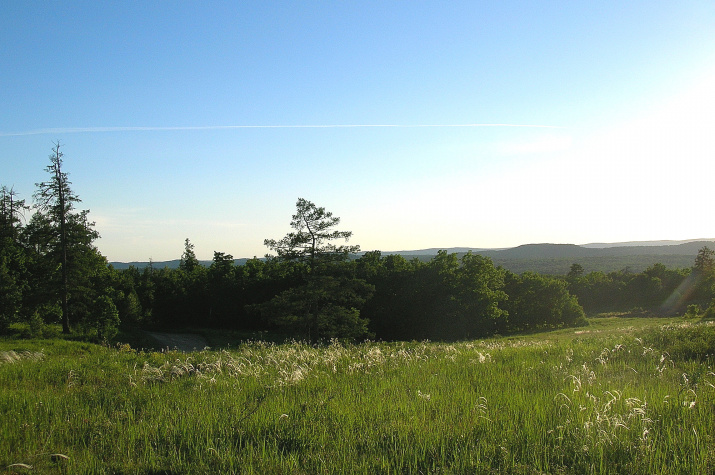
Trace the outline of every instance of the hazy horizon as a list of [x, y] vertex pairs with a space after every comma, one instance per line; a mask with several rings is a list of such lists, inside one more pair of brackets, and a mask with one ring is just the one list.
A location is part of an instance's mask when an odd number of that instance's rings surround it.
[[[440, 246], [428, 248], [412, 249], [369, 249], [361, 248], [359, 254], [372, 251], [381, 251], [383, 255], [405, 253], [415, 254], [423, 251], [428, 252], [436, 250], [457, 250], [462, 249], [491, 251], [506, 250], [522, 246], [539, 245], [572, 245], [590, 248], [608, 248], [624, 246], [624, 247], [633, 246], [660, 246], [677, 245], [686, 243], [706, 241], [715, 242], [715, 238], [695, 238], [697, 239], [674, 240], [657, 240], [602, 243], [523, 243], [515, 246], [486, 248], [467, 246]], [[167, 262], [178, 261], [182, 258], [180, 254], [175, 257], [157, 260], [152, 258], [142, 259], [114, 260], [108, 259], [109, 262], [129, 264], [130, 263]], [[226, 254], [231, 254], [235, 260], [258, 258], [262, 258], [268, 255], [276, 255], [268, 249], [263, 254], [250, 256], [244, 255], [234, 255], [227, 251]], [[213, 255], [204, 257], [196, 256], [201, 262], [209, 262], [213, 260]], [[225, 252], [217, 249], [218, 252]]]
[[53, 141], [62, 141], [65, 171], [102, 237], [95, 243], [110, 262], [163, 261], [179, 258], [189, 237], [200, 260], [210, 260], [215, 250], [241, 257], [266, 255], [263, 239], [285, 236], [299, 196], [341, 217], [340, 229], [354, 231], [351, 241], [366, 250], [428, 249], [451, 243], [474, 248], [505, 248], [530, 243], [597, 243], [687, 239], [714, 234], [702, 204], [711, 202], [715, 144], [715, 2], [695, 1], [655, 5], [651, 2], [558, 3], [488, 2], [383, 2], [286, 4], [277, 2], [205, 3], [59, 3], [10, 0], [0, 4], [0, 42], [6, 47], [0, 57], [0, 185], [11, 187], [30, 203], [37, 183], [45, 180]]

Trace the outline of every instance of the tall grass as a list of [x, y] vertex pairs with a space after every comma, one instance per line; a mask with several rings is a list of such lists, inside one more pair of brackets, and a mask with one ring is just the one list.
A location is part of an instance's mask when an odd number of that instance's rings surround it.
[[[17, 464], [32, 465], [36, 473], [607, 473], [715, 473], [715, 375], [706, 344], [694, 353], [672, 351], [685, 336], [699, 335], [706, 342], [715, 332], [713, 324], [684, 324], [635, 331], [627, 329], [598, 333], [544, 334], [521, 339], [497, 339], [449, 344], [428, 342], [339, 344], [317, 347], [298, 342], [282, 345], [251, 343], [229, 351], [145, 353], [126, 347], [110, 348], [73, 342], [47, 341], [0, 341], [0, 469]], [[7, 471], [31, 472], [17, 465]]]

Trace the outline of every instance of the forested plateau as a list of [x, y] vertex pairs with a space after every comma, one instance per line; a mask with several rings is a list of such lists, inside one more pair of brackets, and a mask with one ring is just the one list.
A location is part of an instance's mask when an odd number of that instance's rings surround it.
[[[36, 336], [50, 333], [61, 323], [63, 333], [75, 333], [100, 341], [111, 341], [120, 330], [210, 328], [249, 332], [264, 332], [304, 341], [351, 340], [466, 340], [495, 335], [588, 324], [585, 316], [606, 312], [632, 312], [654, 316], [681, 313], [710, 316], [715, 312], [715, 253], [704, 244], [686, 267], [671, 267], [656, 261], [636, 273], [630, 265], [615, 271], [589, 270], [602, 250], [568, 247], [573, 254], [558, 261], [563, 270], [565, 259], [573, 258], [567, 270], [556, 274], [510, 269], [499, 259], [518, 258], [539, 261], [533, 247], [523, 246], [501, 256], [496, 252], [450, 252], [443, 250], [428, 258], [375, 251], [362, 252], [358, 245], [348, 245], [352, 232], [337, 230], [341, 219], [306, 199], [299, 198], [291, 222], [292, 231], [279, 240], [265, 239], [265, 246], [271, 251], [266, 257], [237, 261], [229, 254], [217, 250], [208, 266], [199, 262], [188, 238], [177, 268], [148, 265], [118, 269], [108, 263], [93, 243], [99, 236], [86, 210], [77, 210], [80, 201], [62, 167], [62, 153], [57, 142], [46, 170], [49, 179], [38, 184], [31, 206], [11, 188], [2, 186], [0, 221], [0, 332]], [[541, 260], [553, 263], [556, 257], [545, 255]]]

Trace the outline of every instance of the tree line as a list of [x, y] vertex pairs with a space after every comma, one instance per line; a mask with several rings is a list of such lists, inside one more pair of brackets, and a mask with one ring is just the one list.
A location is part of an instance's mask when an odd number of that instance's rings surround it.
[[21, 321], [29, 323], [31, 328], [40, 329], [47, 323], [61, 323], [64, 333], [70, 333], [72, 324], [80, 325], [84, 331], [92, 331], [100, 338], [112, 338], [120, 321], [116, 304], [118, 300], [112, 285], [112, 273], [105, 259], [93, 244], [99, 236], [88, 216], [89, 210], [77, 210], [76, 205], [82, 201], [73, 191], [67, 174], [63, 169], [61, 145], [58, 141], [53, 147], [49, 165], [45, 169], [48, 175], [47, 181], [37, 183], [33, 206], [29, 206], [24, 199], [20, 199], [14, 189], [3, 185], [0, 189], [0, 310], [0, 332], [6, 331], [10, 323]]
[[583, 269], [578, 263], [573, 264], [566, 278], [570, 292], [577, 296], [580, 303], [589, 314], [629, 310], [641, 310], [656, 314], [670, 314], [682, 311], [690, 305], [706, 309], [714, 306], [715, 290], [715, 252], [705, 245], [698, 253], [691, 268], [670, 269], [658, 262], [637, 274], [626, 269], [616, 272], [605, 273], [600, 271], [584, 274]]
[[63, 332], [79, 331], [98, 339], [111, 339], [120, 328], [164, 328], [213, 327], [251, 332], [271, 331], [295, 338], [316, 341], [333, 338], [398, 340], [405, 339], [459, 340], [508, 333], [585, 324], [585, 313], [637, 308], [657, 308], [664, 312], [681, 311], [688, 303], [706, 306], [715, 295], [715, 271], [713, 251], [702, 249], [692, 269], [668, 269], [658, 263], [642, 273], [584, 273], [580, 265], [574, 264], [567, 276], [556, 277], [530, 273], [516, 274], [494, 265], [489, 258], [470, 252], [460, 258], [443, 250], [428, 262], [372, 251], [359, 254], [360, 246], [347, 244], [353, 233], [339, 230], [340, 218], [307, 200], [299, 198], [290, 225], [293, 230], [281, 239], [266, 239], [264, 244], [274, 253], [238, 266], [230, 254], [215, 252], [210, 266], [200, 265], [190, 239], [186, 239], [179, 269], [146, 267], [115, 270], [93, 244], [98, 236], [87, 210], [77, 210], [79, 201], [63, 168], [59, 141], [53, 148], [46, 182], [38, 183], [32, 207], [19, 198], [15, 191], [3, 186], [0, 191], [0, 333], [19, 321], [36, 333], [50, 324], [61, 323]]

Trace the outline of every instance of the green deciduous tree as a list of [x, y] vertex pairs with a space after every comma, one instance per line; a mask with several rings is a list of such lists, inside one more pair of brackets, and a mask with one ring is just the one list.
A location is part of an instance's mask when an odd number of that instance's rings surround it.
[[366, 254], [357, 261], [357, 274], [375, 286], [374, 297], [367, 302], [364, 313], [371, 322], [371, 327], [378, 338], [393, 339], [430, 339], [455, 340], [485, 336], [504, 329], [506, 314], [499, 305], [507, 298], [503, 290], [504, 271], [495, 267], [489, 258], [469, 253], [458, 259], [456, 254], [440, 251], [430, 262], [424, 263], [417, 260], [408, 261], [398, 255], [382, 256], [377, 250]]
[[576, 297], [570, 294], [568, 290], [568, 284], [562, 280], [530, 272], [519, 275], [507, 271], [506, 280], [506, 291], [509, 297], [505, 305], [508, 312], [509, 331], [520, 331], [541, 328], [552, 328], [578, 325], [586, 323], [585, 314]]
[[504, 283], [504, 270], [495, 267], [489, 258], [469, 252], [459, 260], [456, 254], [441, 250], [426, 266], [424, 270], [417, 270], [418, 281], [424, 290], [418, 291], [419, 299], [426, 298], [421, 306], [429, 311], [422, 319], [425, 328], [431, 328], [429, 338], [456, 340], [490, 335], [505, 329], [505, 313], [499, 305], [508, 297], [503, 291]]
[[504, 291], [504, 270], [495, 267], [489, 258], [470, 252], [461, 258], [461, 265], [457, 274], [457, 294], [461, 309], [460, 313], [466, 332], [466, 337], [480, 336], [494, 332], [502, 332], [505, 328], [507, 313], [502, 308], [503, 302], [507, 300], [507, 295]]
[[361, 318], [359, 309], [375, 288], [359, 279], [342, 279], [329, 276], [319, 276], [310, 280], [304, 285], [288, 289], [261, 306], [261, 313], [266, 319], [280, 329], [294, 335], [312, 340], [339, 338], [357, 339], [368, 335], [368, 320]]
[[695, 260], [692, 274], [695, 285], [693, 298], [703, 303], [707, 302], [715, 296], [715, 251], [706, 246], [699, 250]]
[[708, 246], [705, 246], [699, 250], [694, 263], [694, 268], [697, 272], [705, 274], [715, 271], [715, 250], [710, 249]]
[[95, 330], [98, 340], [103, 341], [110, 341], [117, 333], [120, 322], [119, 313], [114, 303], [110, 297], [103, 295], [95, 301], [92, 313], [92, 319], [91, 323]]
[[578, 278], [582, 276], [584, 272], [584, 268], [579, 264], [574, 262], [571, 266], [567, 276], [569, 279], [573, 279]]

